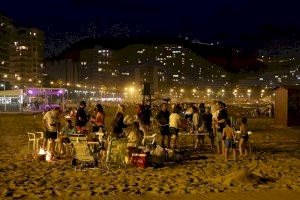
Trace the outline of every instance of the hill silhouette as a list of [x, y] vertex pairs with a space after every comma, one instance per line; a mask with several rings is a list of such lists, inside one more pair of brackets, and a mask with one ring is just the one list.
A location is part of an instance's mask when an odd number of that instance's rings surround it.
[[110, 37], [104, 37], [90, 38], [84, 39], [73, 44], [57, 56], [52, 57], [47, 59], [51, 60], [70, 59], [78, 61], [80, 57], [80, 51], [84, 49], [89, 49], [93, 48], [98, 45], [111, 50], [119, 50], [133, 44], [156, 45], [175, 45], [182, 46], [192, 51], [198, 55], [211, 62], [220, 66], [229, 72], [237, 73], [241, 71], [258, 71], [266, 67], [262, 62], [257, 61], [256, 57], [240, 53], [240, 54], [233, 53], [232, 48], [228, 47], [224, 47], [216, 45], [210, 45], [202, 43], [193, 42], [192, 40], [188, 40], [180, 37], [160, 36], [143, 36], [139, 37], [126, 37], [122, 38]]

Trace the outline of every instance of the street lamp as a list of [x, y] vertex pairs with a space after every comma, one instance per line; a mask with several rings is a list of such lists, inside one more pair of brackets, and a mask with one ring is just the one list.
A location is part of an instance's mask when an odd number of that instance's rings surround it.
[[134, 89], [135, 88], [131, 87], [129, 89], [131, 96], [132, 99], [133, 97], [133, 95]]
[[[4, 111], [6, 111], [6, 98], [4, 101]], [[4, 88], [4, 92], [5, 90], [5, 84], [1, 84], [1, 88], [2, 87]], [[5, 96], [4, 95], [4, 97], [5, 97]]]
[[4, 88], [4, 92], [6, 89], [5, 88], [5, 84], [1, 84], [0, 86]]
[[252, 93], [251, 89], [248, 89], [247, 92], [250, 100], [251, 96], [251, 91]]

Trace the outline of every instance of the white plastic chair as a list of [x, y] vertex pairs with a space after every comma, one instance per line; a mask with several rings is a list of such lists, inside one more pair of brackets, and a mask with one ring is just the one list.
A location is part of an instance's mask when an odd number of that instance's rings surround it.
[[121, 138], [119, 139], [111, 139], [109, 142], [107, 151], [106, 156], [103, 157], [103, 159], [105, 159], [106, 166], [109, 170], [111, 165], [113, 163], [119, 165], [119, 167], [127, 165], [126, 164], [125, 159], [126, 155], [128, 138]]
[[33, 147], [32, 150], [35, 151], [36, 149], [36, 138], [35, 133], [29, 132], [27, 132], [28, 136], [28, 140], [29, 138], [28, 143], [28, 151], [30, 151], [30, 148], [31, 142]]
[[145, 134], [142, 141], [142, 145], [144, 146], [148, 144], [152, 144], [153, 145], [154, 144], [156, 140], [156, 135], [158, 134], [154, 134], [150, 136], [145, 136]]
[[[41, 140], [43, 142], [44, 137], [44, 133], [42, 132], [35, 132], [36, 136], [36, 147], [39, 148], [39, 144]], [[37, 137], [38, 134], [40, 137]]]

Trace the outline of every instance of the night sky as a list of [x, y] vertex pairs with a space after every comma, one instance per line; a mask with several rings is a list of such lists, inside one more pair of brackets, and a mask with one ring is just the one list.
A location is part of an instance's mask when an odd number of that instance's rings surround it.
[[275, 1], [271, 0], [211, 0], [207, 1], [193, 0], [184, 0], [180, 1], [168, 0], [93, 0], [45, 0], [41, 1], [25, 0], [10, 0], [1, 3], [0, 8], [1, 12], [13, 19], [14, 23], [21, 26], [37, 27], [45, 31], [46, 37], [47, 53], [53, 53], [59, 49], [63, 49], [68, 44], [85, 37], [108, 36], [162, 35], [185, 36], [198, 39], [204, 42], [215, 42], [217, 41], [234, 45], [241, 45], [248, 44], [246, 40], [254, 40], [261, 36], [267, 30], [278, 37], [296, 32], [300, 29], [300, 23], [297, 15], [299, 7], [296, 0]]

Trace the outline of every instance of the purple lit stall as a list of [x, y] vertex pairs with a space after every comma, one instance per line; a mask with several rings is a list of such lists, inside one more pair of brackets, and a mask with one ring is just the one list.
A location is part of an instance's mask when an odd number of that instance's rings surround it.
[[26, 99], [27, 105], [29, 110], [34, 111], [44, 111], [49, 109], [53, 107], [57, 107], [58, 105], [64, 112], [65, 106], [65, 96], [67, 92], [67, 90], [63, 88], [27, 88], [26, 93]]

